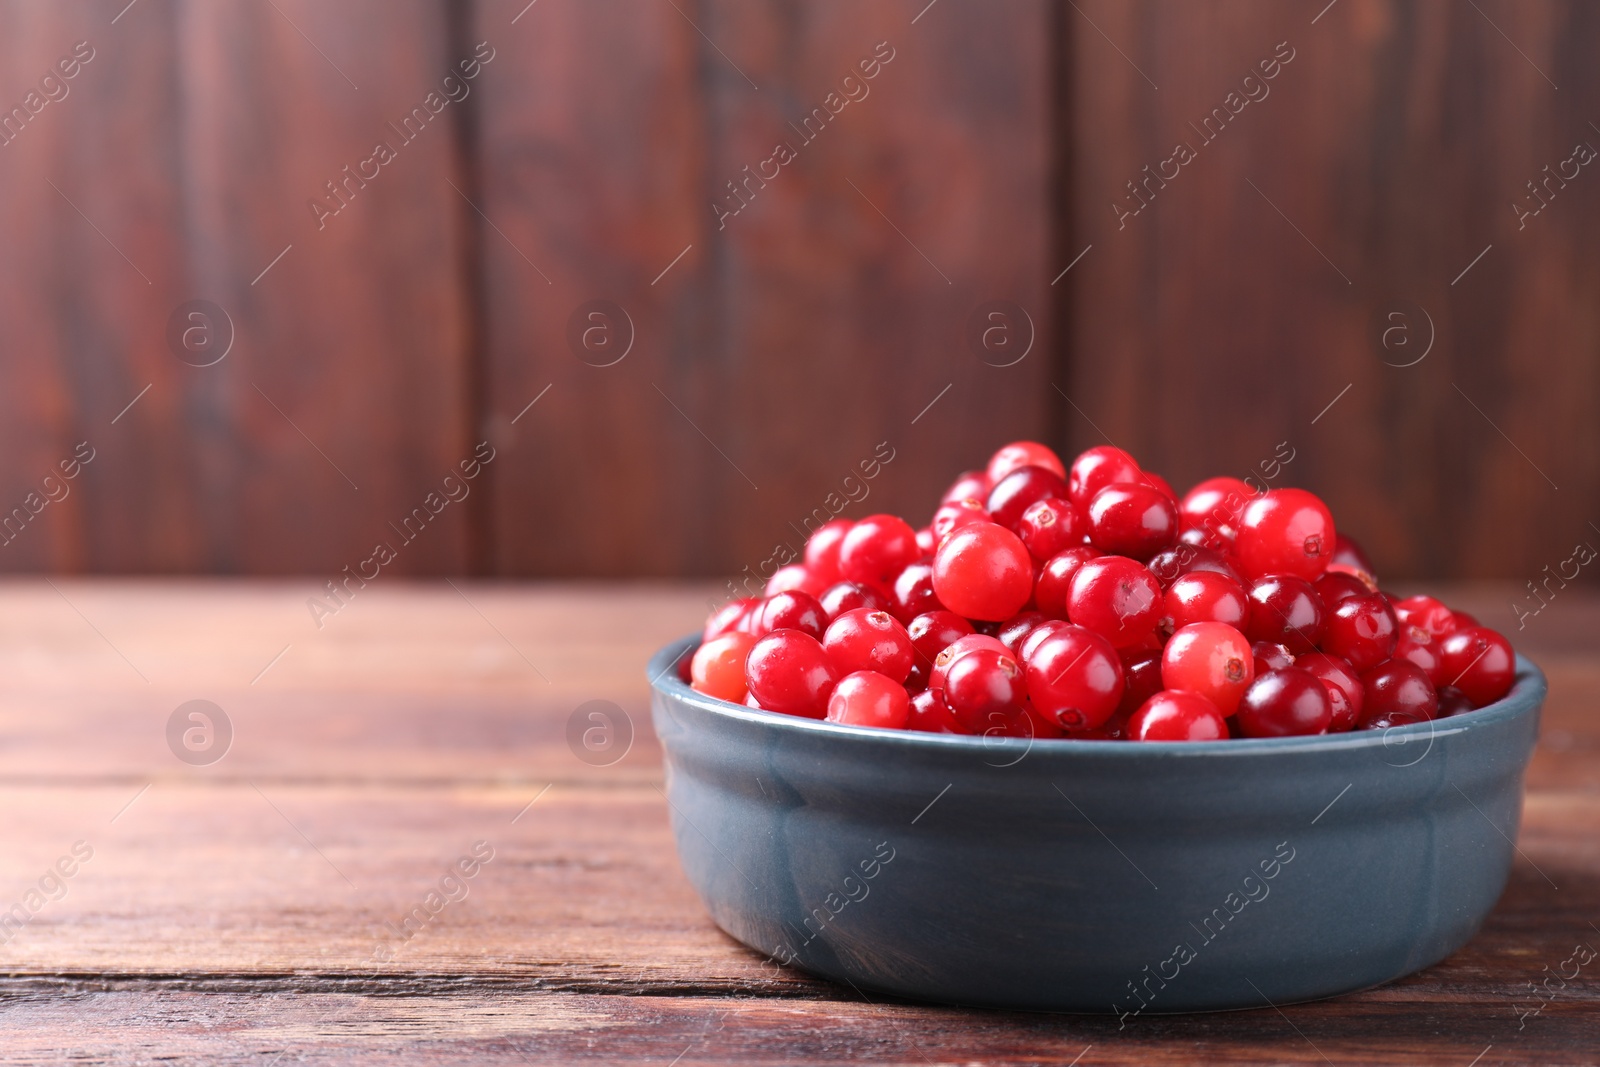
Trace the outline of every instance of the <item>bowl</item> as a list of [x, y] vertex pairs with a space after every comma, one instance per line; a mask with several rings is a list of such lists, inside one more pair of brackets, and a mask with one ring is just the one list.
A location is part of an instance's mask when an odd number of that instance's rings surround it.
[[1323, 998], [1382, 984], [1439, 962], [1473, 937], [1506, 885], [1546, 681], [1537, 667], [1519, 655], [1512, 692], [1493, 705], [1450, 718], [1391, 729], [1309, 737], [1173, 743], [978, 738], [851, 727], [751, 709], [697, 693], [672, 668], [699, 640], [687, 638], [662, 649], [651, 662], [653, 724], [663, 746], [670, 815], [682, 866], [718, 927], [771, 960], [867, 991], [947, 1004], [1121, 1015], [1239, 1008]]

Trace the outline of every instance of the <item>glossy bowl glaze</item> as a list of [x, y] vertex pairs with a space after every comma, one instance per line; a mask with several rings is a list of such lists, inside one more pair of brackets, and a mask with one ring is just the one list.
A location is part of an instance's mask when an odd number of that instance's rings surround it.
[[682, 866], [719, 927], [773, 961], [867, 990], [944, 1003], [1123, 1015], [1246, 1007], [1327, 997], [1381, 984], [1441, 961], [1472, 938], [1506, 885], [1546, 682], [1538, 668], [1520, 656], [1514, 690], [1502, 701], [1471, 713], [1382, 732], [1197, 743], [1141, 743], [977, 738], [849, 727], [755, 710], [698, 694], [680, 681], [671, 665], [698, 640], [690, 637], [661, 650], [651, 663], [654, 726], [663, 746], [671, 818]]

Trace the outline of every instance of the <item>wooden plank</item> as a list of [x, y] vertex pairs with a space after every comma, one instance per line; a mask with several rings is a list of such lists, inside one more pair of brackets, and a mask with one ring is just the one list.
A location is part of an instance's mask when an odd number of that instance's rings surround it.
[[[1581, 3], [1411, 5], [1355, 0], [1337, 5], [1241, 3], [1214, 10], [1181, 3], [1085, 3], [1067, 21], [1075, 150], [1069, 220], [1075, 245], [1095, 247], [1071, 275], [1072, 407], [1062, 406], [1075, 445], [1113, 439], [1183, 486], [1219, 470], [1260, 476], [1283, 442], [1295, 455], [1278, 480], [1319, 490], [1388, 574], [1509, 578], [1521, 583], [1570, 556], [1574, 542], [1595, 537], [1587, 507], [1600, 485], [1600, 430], [1590, 416], [1600, 389], [1600, 314], [1586, 295], [1600, 282], [1589, 247], [1600, 225], [1600, 200], [1582, 174], [1521, 229], [1511, 205], [1581, 140], [1600, 148], [1586, 105], [1600, 87], [1578, 44], [1600, 16]], [[1128, 185], [1158, 171], [1182, 141], [1196, 157], [1152, 179], [1141, 211]], [[1215, 107], [1239, 109], [1213, 136], [1198, 128]], [[1281, 45], [1291, 60], [1268, 82], [1258, 75]]]
[[[432, 0], [323, 7], [297, 0], [271, 5], [177, 5], [150, 0], [117, 15], [82, 5], [10, 11], [24, 32], [5, 36], [20, 71], [41, 71], [80, 36], [97, 50], [64, 101], [50, 106], [4, 154], [0, 191], [10, 223], [3, 298], [18, 346], [0, 422], [25, 445], [0, 484], [7, 506], [82, 439], [97, 450], [67, 499], [11, 548], [7, 568], [334, 574], [369, 557], [380, 538], [396, 543], [395, 573], [462, 570], [467, 553], [462, 504], [441, 515], [436, 527], [408, 545], [391, 530], [471, 452], [461, 274], [463, 203], [446, 181], [458, 175], [453, 112], [446, 110], [370, 182], [351, 179], [348, 208], [319, 221], [309, 206], [343, 170], [371, 156], [376, 140], [400, 141], [388, 125], [421, 104], [459, 58], [448, 51], [445, 16]], [[233, 348], [213, 366], [189, 366], [168, 349], [169, 316], [196, 297], [216, 302], [233, 324]], [[372, 47], [373, 27], [382, 25], [382, 49]]]
[[[816, 508], [897, 511], [927, 513], [945, 479], [1007, 439], [1045, 433], [1049, 349], [1048, 108], [1046, 6], [1028, 2], [995, 14], [952, 3], [915, 17], [901, 6], [828, 3], [789, 9], [718, 3], [672, 6], [552, 5], [526, 10], [506, 48], [515, 59], [486, 80], [481, 143], [487, 214], [506, 238], [486, 237], [491, 380], [508, 462], [495, 470], [497, 573], [613, 575], [759, 572], [781, 544], [798, 550], [804, 521]], [[969, 312], [982, 300], [1008, 300], [1030, 309], [1037, 335], [1031, 357], [1006, 370], [983, 364], [962, 340]], [[638, 339], [616, 366], [587, 366], [568, 349], [568, 317], [583, 302], [604, 297], [626, 307]], [[741, 201], [727, 187], [756, 173], [783, 140], [796, 158], [749, 180]], [[495, 32], [521, 4], [482, 8], [478, 33]], [[838, 113], [806, 136], [802, 122], [833, 93]], [[549, 398], [510, 423], [548, 384]]]

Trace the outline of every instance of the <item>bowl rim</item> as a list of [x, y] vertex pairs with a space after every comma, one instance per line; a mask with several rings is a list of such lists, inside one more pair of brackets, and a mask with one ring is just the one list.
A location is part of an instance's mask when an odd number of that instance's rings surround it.
[[1349, 750], [1404, 744], [1413, 739], [1448, 736], [1521, 718], [1541, 708], [1549, 688], [1542, 669], [1520, 653], [1515, 653], [1516, 671], [1511, 690], [1497, 702], [1455, 716], [1385, 729], [1275, 738], [1245, 738], [1195, 742], [1149, 741], [1134, 743], [1088, 739], [990, 737], [983, 735], [944, 734], [842, 724], [752, 708], [700, 693], [682, 681], [674, 669], [680, 659], [701, 643], [701, 635], [695, 632], [663, 646], [648, 660], [646, 674], [654, 691], [721, 718], [806, 736], [834, 737], [846, 743], [920, 747], [930, 752], [984, 751], [1040, 747], [1043, 752], [1120, 759], [1159, 757], [1209, 757], [1266, 753]]

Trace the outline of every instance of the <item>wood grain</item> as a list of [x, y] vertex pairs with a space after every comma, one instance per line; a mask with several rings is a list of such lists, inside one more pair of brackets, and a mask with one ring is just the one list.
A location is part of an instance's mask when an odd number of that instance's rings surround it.
[[[1588, 294], [1600, 279], [1587, 249], [1600, 226], [1600, 198], [1582, 173], [1521, 229], [1511, 204], [1580, 140], [1600, 147], [1590, 123], [1597, 73], [1578, 53], [1598, 13], [1577, 3], [1429, 5], [1353, 0], [1336, 5], [1237, 3], [1214, 9], [1179, 3], [1086, 3], [1066, 22], [1074, 156], [1069, 229], [1093, 250], [1070, 276], [1068, 441], [1080, 445], [1115, 439], [1183, 486], [1220, 469], [1258, 476], [1283, 441], [1296, 455], [1278, 480], [1318, 490], [1387, 575], [1534, 578], [1595, 535], [1588, 503], [1600, 487], [1595, 406], [1600, 396], [1600, 321]], [[1138, 206], [1127, 186], [1171, 156], [1176, 142], [1191, 143], [1198, 156], [1148, 193], [1149, 207], [1120, 220], [1111, 205]], [[1195, 127], [1233, 91], [1266, 96], [1242, 107], [1210, 144]], [[1270, 82], [1242, 83], [1283, 41], [1295, 56]], [[1536, 516], [1536, 521], [1490, 521], [1490, 517]]]
[[[61, 581], [0, 584], [0, 815], [9, 829], [0, 860], [0, 912], [21, 899], [78, 840], [94, 850], [37, 915], [0, 945], [0, 1063], [120, 1062], [139, 1054], [197, 1063], [373, 1061], [534, 1062], [826, 1063], [856, 1062], [1133, 1063], [1471, 1063], [1587, 1062], [1599, 1055], [1600, 984], [1585, 972], [1518, 1028], [1529, 985], [1566, 958], [1600, 912], [1600, 733], [1592, 713], [1600, 683], [1593, 652], [1600, 601], [1580, 593], [1555, 601], [1517, 640], [1549, 672], [1552, 691], [1530, 777], [1518, 858], [1506, 894], [1476, 939], [1444, 963], [1380, 989], [1315, 1004], [1210, 1015], [1117, 1019], [974, 1011], [896, 1003], [771, 967], [713, 927], [678, 868], [644, 709], [643, 657], [695, 623], [706, 587], [412, 585], [376, 588], [316, 632], [292, 583]], [[179, 764], [161, 734], [172, 706], [199, 695], [219, 701], [240, 727], [229, 755], [209, 768]], [[636, 715], [636, 749], [613, 767], [588, 767], [565, 747], [564, 721], [592, 693]], [[392, 930], [478, 841], [494, 851], [458, 899], [406, 940]], [[1505, 586], [1445, 590], [1446, 598], [1489, 619], [1504, 608]], [[287, 641], [291, 649], [251, 686], [250, 681]], [[547, 686], [513, 645], [549, 676]]]

